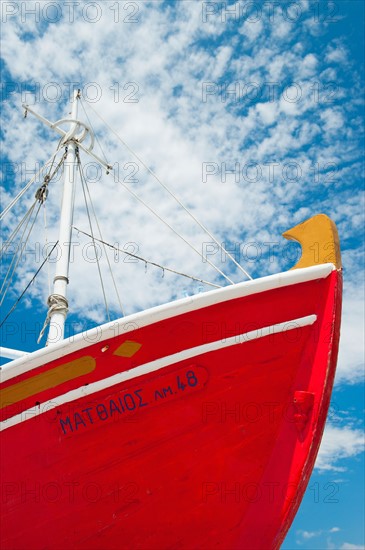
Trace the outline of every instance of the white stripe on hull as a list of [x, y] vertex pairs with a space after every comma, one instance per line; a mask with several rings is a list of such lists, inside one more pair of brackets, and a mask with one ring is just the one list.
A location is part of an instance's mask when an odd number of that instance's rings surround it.
[[0, 431], [8, 428], [29, 419], [49, 411], [59, 406], [93, 394], [102, 390], [139, 377], [185, 360], [194, 358], [200, 355], [230, 347], [234, 345], [238, 345], [270, 335], [287, 331], [311, 325], [316, 321], [317, 317], [315, 314], [264, 327], [228, 338], [223, 340], [219, 340], [201, 345], [146, 363], [96, 382], [94, 382], [63, 394], [39, 405], [35, 408], [29, 409], [0, 423]]

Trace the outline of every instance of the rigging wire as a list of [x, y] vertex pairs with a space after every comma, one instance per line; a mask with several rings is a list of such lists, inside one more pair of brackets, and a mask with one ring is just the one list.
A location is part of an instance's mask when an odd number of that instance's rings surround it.
[[[86, 179], [83, 173], [82, 166], [79, 154], [77, 156], [79, 169], [80, 173], [80, 178], [84, 180], [85, 186], [88, 196], [94, 218], [96, 223], [100, 238], [100, 242], [103, 243], [103, 239], [100, 227], [96, 213], [91, 196], [88, 184]], [[104, 251], [108, 265], [109, 270], [113, 283], [114, 288], [122, 315], [123, 316], [125, 315], [123, 306], [121, 301], [116, 282], [114, 277], [113, 272], [107, 252], [105, 245], [103, 244]]]
[[[11, 235], [11, 242], [25, 225], [20, 240], [21, 246], [14, 255], [2, 285], [0, 292], [6, 287], [0, 305], [2, 304], [29, 239], [41, 207], [43, 204], [44, 223], [46, 235], [46, 245], [48, 245], [47, 228], [47, 216], [45, 202], [48, 192], [48, 184], [62, 165], [67, 155], [67, 149], [52, 174], [51, 174], [62, 140], [61, 139], [55, 152], [35, 174], [27, 184], [0, 214], [1, 221], [28, 190], [40, 174], [49, 166], [48, 174], [44, 178], [44, 184], [37, 190], [36, 199], [25, 216], [17, 226]], [[144, 262], [147, 269], [147, 264], [153, 265], [162, 269], [217, 288], [221, 286], [163, 266], [138, 256], [116, 248], [103, 240], [88, 186], [83, 174], [80, 158], [77, 151], [77, 158], [91, 235], [80, 231], [90, 237], [93, 241], [106, 310], [109, 321], [110, 317], [100, 265], [95, 245], [95, 241], [102, 243], [106, 254], [109, 268], [122, 312], [124, 316], [123, 309], [112, 272], [108, 255], [105, 246], [113, 248]], [[251, 277], [223, 246], [215, 238], [209, 231], [179, 199], [158, 177], [128, 145], [90, 105], [90, 107], [94, 112], [127, 149], [183, 209], [235, 264], [251, 280]], [[162, 217], [131, 189], [123, 182], [117, 179], [120, 184], [136, 199], [142, 204], [201, 257], [205, 261], [230, 283], [234, 284], [232, 280], [226, 275], [167, 222]], [[58, 242], [57, 241], [34, 276], [3, 321], [0, 326], [5, 322], [45, 264], [48, 263], [48, 283], [50, 292], [49, 265], [49, 258]], [[99, 231], [100, 239], [95, 238], [90, 215], [89, 202]], [[91, 127], [91, 122], [82, 102], [80, 103]], [[106, 162], [105, 154], [97, 137], [96, 138]], [[37, 201], [39, 205], [32, 220]], [[26, 233], [24, 243], [22, 240]], [[27, 231], [30, 223], [29, 231]]]
[[252, 278], [249, 274], [235, 259], [225, 248], [214, 236], [179, 199], [158, 177], [152, 170], [139, 156], [119, 135], [107, 122], [90, 104], [89, 106], [91, 109], [104, 123], [108, 128], [126, 148], [142, 165], [155, 179], [170, 195], [183, 209], [199, 226], [218, 246], [222, 252], [224, 252], [245, 275], [247, 278], [252, 280]]
[[[34, 217], [29, 230], [24, 241], [20, 240], [22, 243], [21, 247], [17, 251], [14, 255], [11, 263], [9, 267], [0, 290], [0, 294], [3, 293], [0, 303], [0, 307], [1, 306], [5, 298], [7, 292], [9, 288], [17, 267], [22, 257], [23, 252], [28, 242], [31, 233], [38, 215], [41, 204], [40, 203]], [[30, 214], [29, 216], [21, 238], [22, 239], [26, 231], [36, 205], [39, 200], [36, 199], [30, 209]], [[3, 289], [6, 284], [6, 286], [4, 293]]]
[[[35, 200], [31, 207], [13, 231], [8, 240], [1, 249], [0, 258], [8, 248], [9, 244], [12, 244], [16, 236], [24, 224], [26, 225], [19, 239], [20, 245], [16, 251], [9, 266], [0, 290], [0, 294], [3, 292], [0, 302], [1, 306], [14, 276], [19, 263], [22, 257], [23, 252], [27, 244], [39, 213], [40, 207], [45, 204], [48, 193], [48, 184], [58, 171], [62, 165], [66, 157], [66, 154], [64, 154], [55, 168], [52, 173], [53, 164], [54, 166], [55, 155], [48, 161], [38, 173], [38, 174], [45, 168], [47, 164], [52, 163], [47, 173], [44, 177], [44, 181], [35, 194]], [[24, 242], [23, 239], [37, 203], [39, 201], [39, 206]], [[29, 189], [30, 185], [28, 184], [27, 188]], [[13, 205], [17, 202], [13, 201]], [[3, 293], [4, 286], [5, 288]]]
[[[51, 168], [50, 168], [48, 173], [44, 178], [44, 182], [48, 184], [54, 177], [58, 171], [64, 163], [66, 159], [67, 155], [67, 149], [63, 154], [59, 162], [52, 173], [51, 172], [52, 167], [54, 163], [54, 159], [52, 162]], [[60, 139], [60, 141], [59, 144], [61, 141]]]
[[[152, 208], [142, 199], [128, 187], [125, 183], [121, 181], [117, 178], [116, 180], [133, 196], [161, 221], [191, 248], [205, 261], [210, 265], [222, 276], [229, 282], [234, 285], [234, 282], [227, 276], [214, 264], [207, 258], [202, 254], [186, 239], [167, 222]], [[118, 139], [122, 139], [116, 133], [97, 112], [92, 109], [107, 126], [111, 131], [117, 135]], [[156, 175], [143, 163], [147, 170], [151, 172], [152, 175], [158, 179]], [[91, 128], [93, 129], [90, 121], [88, 117]], [[83, 106], [84, 112], [85, 110]]]
[[11, 245], [15, 239], [15, 238], [17, 234], [20, 230], [22, 226], [26, 221], [29, 216], [30, 214], [31, 216], [32, 206], [26, 213], [22, 219], [18, 224], [9, 237], [3, 244], [0, 253], [0, 258], [2, 257], [4, 253], [8, 250], [9, 245]]
[[98, 144], [102, 154], [104, 158], [105, 164], [108, 165], [109, 163], [107, 159], [103, 149], [100, 141], [98, 137], [96, 132], [95, 132], [89, 117], [85, 108], [83, 104], [82, 98], [80, 96], [80, 104], [87, 119], [90, 127], [92, 130], [96, 140]]
[[92, 237], [96, 260], [100, 280], [104, 301], [108, 321], [110, 321], [110, 315], [107, 301], [106, 296], [104, 284], [101, 271], [99, 259], [95, 244], [95, 240], [92, 225], [89, 209], [88, 203], [86, 195], [84, 178], [82, 172], [80, 168], [81, 164], [78, 152], [77, 155], [77, 162], [80, 174], [81, 181], [84, 198], [87, 215], [89, 223], [89, 226]]
[[177, 231], [166, 221], [151, 207], [122, 181], [117, 178], [116, 177], [116, 181], [122, 185], [128, 192], [142, 204], [161, 221], [176, 235], [181, 239], [193, 250], [199, 255], [202, 260], [206, 262], [211, 266], [221, 275], [228, 281], [232, 284], [235, 283], [226, 275], [212, 262], [197, 249], [184, 237]]
[[[95, 238], [95, 240], [112, 249], [139, 260], [146, 264], [152, 265], [163, 270], [185, 277], [204, 284], [211, 286], [215, 288], [222, 288], [221, 285], [216, 284], [178, 271], [159, 264], [155, 262], [146, 259], [142, 257], [126, 251], [115, 246], [107, 242], [100, 239]], [[75, 230], [91, 238], [94, 238], [90, 234], [74, 226], [73, 227]]]
[[13, 207], [29, 189], [36, 179], [48, 165], [52, 162], [59, 152], [59, 147], [56, 151], [39, 170], [35, 173], [31, 179], [26, 185], [18, 194], [0, 214], [0, 220], [2, 220]]
[[42, 263], [24, 290], [13, 305], [12, 307], [3, 320], [0, 325], [0, 329], [4, 324], [5, 322], [17, 306], [20, 301], [24, 295], [25, 293], [34, 281], [43, 267], [46, 262], [48, 262], [48, 260], [51, 255], [58, 244], [58, 240], [54, 245], [51, 250], [47, 255], [47, 256]]

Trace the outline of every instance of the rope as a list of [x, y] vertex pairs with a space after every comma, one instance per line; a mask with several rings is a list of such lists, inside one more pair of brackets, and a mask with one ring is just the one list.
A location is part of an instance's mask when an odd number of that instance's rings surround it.
[[[48, 309], [46, 318], [36, 343], [39, 343], [41, 340], [48, 324], [49, 324], [51, 317], [56, 311], [63, 312], [67, 315], [68, 309], [68, 304], [67, 299], [63, 296], [57, 294], [53, 294], [48, 297], [47, 303]], [[59, 242], [57, 241], [56, 245]], [[54, 250], [52, 249], [51, 253]]]
[[[162, 269], [163, 272], [166, 271], [185, 277], [204, 284], [211, 286], [215, 288], [222, 288], [221, 286], [204, 280], [167, 267], [151, 261], [144, 258], [140, 256], [130, 253], [100, 239], [95, 239], [95, 240], [107, 246], [116, 251], [121, 252], [126, 255], [137, 259], [145, 263], [145, 265], [149, 264]], [[93, 236], [87, 233], [81, 230], [74, 226], [75, 230], [91, 238]]]
[[[84, 178], [80, 158], [78, 155], [78, 161], [80, 162], [79, 167], [80, 175], [81, 179], [84, 179], [85, 186], [89, 199], [93, 215], [98, 229], [99, 235], [101, 242], [103, 238], [96, 213], [94, 207], [89, 188], [86, 178]], [[116, 282], [114, 277], [113, 272], [107, 252], [105, 245], [103, 243], [103, 247], [109, 270], [113, 283], [114, 288], [122, 315], [123, 316], [125, 315], [123, 306], [121, 301]]]
[[10, 315], [14, 310], [24, 295], [25, 293], [34, 281], [43, 267], [46, 262], [49, 258], [53, 251], [56, 247], [58, 245], [58, 241], [57, 241], [43, 262], [24, 290], [13, 305], [12, 307], [2, 322], [1, 321], [0, 328], [1, 328]]
[[170, 195], [184, 210], [199, 226], [218, 246], [222, 252], [224, 252], [245, 275], [247, 277], [252, 280], [252, 278], [249, 274], [235, 259], [212, 234], [196, 217], [180, 200], [158, 177], [152, 170], [139, 156], [119, 135], [96, 110], [93, 109], [91, 105], [89, 106], [92, 110], [104, 123], [108, 128], [126, 148], [142, 165], [150, 174]]

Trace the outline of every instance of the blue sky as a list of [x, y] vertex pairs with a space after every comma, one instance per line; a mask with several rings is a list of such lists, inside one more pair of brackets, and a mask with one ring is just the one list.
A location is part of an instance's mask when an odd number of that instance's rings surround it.
[[[48, 160], [58, 139], [31, 116], [22, 119], [21, 101], [28, 102], [53, 122], [67, 114], [69, 93], [75, 83], [82, 89], [86, 113], [99, 137], [103, 152], [116, 170], [108, 177], [85, 158], [91, 193], [105, 240], [149, 259], [222, 285], [224, 280], [126, 193], [114, 174], [127, 183], [172, 224], [234, 280], [242, 280], [242, 274], [214, 248], [209, 237], [196, 227], [144, 168], [140, 161], [112, 135], [93, 111], [97, 111], [219, 239], [234, 251], [236, 259], [255, 277], [287, 269], [295, 263], [299, 248], [279, 237], [283, 231], [319, 211], [331, 215], [339, 227], [344, 265], [344, 303], [341, 347], [331, 412], [317, 464], [301, 508], [282, 548], [287, 549], [363, 549], [364, 529], [363, 422], [364, 418], [363, 351], [364, 289], [364, 164], [364, 4], [361, 0], [276, 2], [92, 2], [81, 1], [65, 5], [60, 2], [2, 2], [2, 8], [2, 208], [24, 186], [38, 164]], [[123, 254], [110, 258], [126, 314], [201, 290], [202, 285], [170, 275], [140, 263], [126, 263]], [[75, 259], [71, 266], [69, 297], [71, 309], [67, 334], [84, 329], [106, 320], [96, 266], [86, 237], [75, 231]], [[30, 351], [37, 348], [36, 340], [45, 317], [45, 304], [48, 293], [48, 275], [46, 266], [2, 329], [2, 345]], [[26, 252], [30, 265], [22, 259], [1, 313], [5, 315], [44, 258], [43, 210]], [[47, 242], [56, 242], [60, 183], [52, 184], [47, 202]], [[1, 233], [6, 241], [18, 218], [31, 203], [37, 184], [4, 220]], [[88, 232], [88, 225], [80, 186], [77, 193], [74, 226]], [[101, 263], [106, 279], [111, 316], [116, 319], [120, 312], [101, 251]], [[3, 257], [6, 268], [10, 255]]]

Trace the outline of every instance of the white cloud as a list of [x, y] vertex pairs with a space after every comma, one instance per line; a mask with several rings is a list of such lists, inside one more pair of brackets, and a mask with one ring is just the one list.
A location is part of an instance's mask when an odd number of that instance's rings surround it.
[[322, 533], [322, 531], [312, 531], [300, 530], [296, 532], [298, 533], [296, 534], [300, 535], [303, 539], [307, 540], [320, 536]]
[[310, 6], [309, 1], [310, 0], [301, 0], [300, 3], [301, 9], [304, 11], [308, 10]]
[[312, 76], [315, 72], [318, 66], [318, 60], [317, 58], [314, 54], [310, 53], [304, 57], [302, 62], [301, 64], [300, 71], [302, 78], [304, 78]]
[[276, 103], [272, 102], [267, 102], [265, 103], [258, 103], [256, 106], [257, 111], [263, 122], [265, 124], [271, 125], [272, 124], [277, 120], [278, 116], [278, 107]]
[[288, 116], [296, 117], [300, 113], [299, 106], [297, 98], [300, 97], [300, 88], [296, 85], [292, 85], [286, 89], [285, 94], [280, 101], [280, 108], [281, 112]]
[[292, 26], [289, 21], [287, 21], [283, 18], [283, 19], [278, 21], [274, 24], [273, 33], [274, 36], [283, 39], [281, 38], [286, 38], [290, 32], [292, 28]]
[[365, 546], [363, 545], [351, 544], [353, 543], [351, 543], [346, 542], [341, 545], [340, 550], [364, 550], [365, 548]]
[[254, 21], [246, 20], [242, 26], [239, 30], [240, 34], [248, 38], [250, 42], [256, 40], [258, 36], [262, 33], [263, 29], [263, 24], [261, 19], [257, 19], [259, 20], [252, 20]]
[[332, 63], [347, 63], [348, 61], [348, 57], [346, 48], [344, 48], [344, 46], [337, 42], [334, 46], [330, 45], [327, 50], [325, 58], [327, 62]]
[[348, 426], [336, 427], [328, 423], [326, 426], [318, 455], [316, 461], [315, 468], [321, 471], [342, 471], [346, 470], [347, 465], [344, 459], [356, 457], [364, 451], [364, 434], [362, 430], [354, 429]]
[[269, 76], [272, 82], [276, 82], [280, 80], [282, 77], [283, 72], [288, 58], [284, 55], [276, 55], [271, 61], [269, 66], [268, 69]]
[[319, 115], [324, 124], [324, 130], [329, 133], [335, 132], [339, 129], [344, 125], [344, 119], [342, 113], [337, 109], [326, 109]]
[[363, 293], [361, 288], [356, 284], [346, 285], [346, 291], [343, 302], [342, 323], [337, 371], [336, 374], [336, 382], [344, 382], [355, 383], [361, 381], [364, 376], [364, 368], [365, 330], [364, 324], [365, 314], [365, 306]]
[[232, 53], [232, 48], [227, 46], [219, 48], [216, 54], [215, 63], [214, 67], [212, 71], [211, 75], [213, 79], [219, 79], [225, 71]]
[[[327, 530], [323, 529], [314, 531], [303, 530], [301, 529], [296, 531], [297, 541], [296, 541], [298, 545], [301, 545], [312, 539], [316, 538], [333, 533], [339, 532], [341, 528], [335, 527], [332, 528]], [[333, 548], [332, 547], [330, 542], [330, 546], [327, 546]]]

